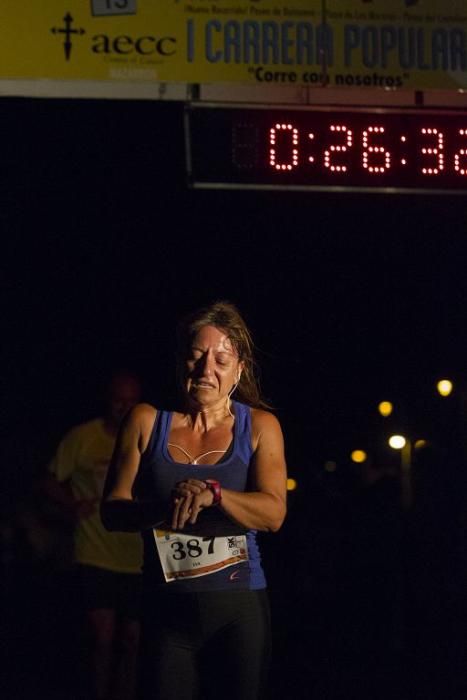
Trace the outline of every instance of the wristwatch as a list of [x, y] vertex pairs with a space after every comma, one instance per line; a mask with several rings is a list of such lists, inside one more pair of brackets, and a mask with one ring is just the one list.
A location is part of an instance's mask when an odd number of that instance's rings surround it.
[[206, 485], [213, 495], [213, 501], [212, 505], [217, 505], [221, 502], [222, 498], [221, 491], [221, 485], [219, 481], [212, 479], [206, 479], [205, 482]]

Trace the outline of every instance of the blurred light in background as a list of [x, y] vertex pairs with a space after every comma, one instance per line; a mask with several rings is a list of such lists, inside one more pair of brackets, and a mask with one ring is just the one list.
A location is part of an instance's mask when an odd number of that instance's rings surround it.
[[392, 435], [389, 439], [388, 441], [391, 448], [396, 449], [401, 449], [405, 446], [407, 441], [405, 437], [401, 435]]
[[329, 460], [325, 462], [324, 467], [325, 471], [331, 473], [336, 471], [337, 467], [337, 463], [334, 461]]
[[379, 403], [378, 408], [379, 413], [384, 417], [388, 417], [393, 411], [393, 405], [391, 402], [387, 401], [383, 401]]
[[365, 451], [361, 450], [353, 450], [350, 456], [352, 461], [356, 463], [362, 463], [366, 461], [367, 459], [367, 454]]
[[293, 491], [297, 489], [297, 482], [295, 479], [291, 478], [287, 478], [287, 491]]
[[443, 379], [437, 382], [437, 390], [438, 392], [441, 396], [446, 397], [450, 395], [453, 389], [453, 384], [450, 380], [446, 379]]

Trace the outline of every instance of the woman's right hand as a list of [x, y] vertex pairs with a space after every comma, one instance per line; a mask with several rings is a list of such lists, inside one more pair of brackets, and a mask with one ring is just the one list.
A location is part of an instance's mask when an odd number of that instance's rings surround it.
[[171, 526], [175, 530], [183, 529], [186, 523], [193, 524], [197, 522], [198, 516], [201, 510], [213, 504], [214, 496], [204, 481], [193, 479], [189, 479], [177, 483], [173, 489], [172, 512]]

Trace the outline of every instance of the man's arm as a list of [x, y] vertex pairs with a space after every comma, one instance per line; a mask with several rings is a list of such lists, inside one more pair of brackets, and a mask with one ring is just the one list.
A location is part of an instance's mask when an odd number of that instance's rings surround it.
[[49, 472], [45, 476], [42, 482], [42, 490], [48, 499], [59, 506], [66, 519], [74, 523], [78, 520], [85, 518], [95, 512], [98, 506], [98, 499], [77, 499], [74, 495], [71, 486], [70, 480], [59, 482], [55, 475]]

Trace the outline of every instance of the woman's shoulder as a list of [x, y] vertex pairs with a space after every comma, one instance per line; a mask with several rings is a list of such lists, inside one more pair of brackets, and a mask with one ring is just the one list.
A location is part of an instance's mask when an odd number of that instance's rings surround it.
[[280, 430], [280, 425], [278, 420], [274, 414], [270, 411], [258, 408], [251, 408], [251, 423], [253, 435], [260, 436], [263, 432], [274, 431], [278, 429]]
[[138, 403], [132, 408], [130, 413], [135, 417], [143, 419], [149, 417], [153, 419], [157, 416], [158, 409], [152, 405], [148, 403]]
[[142, 432], [146, 432], [148, 430], [152, 430], [158, 411], [155, 407], [148, 403], [137, 403], [130, 411], [127, 417], [127, 422], [133, 427], [138, 427]]
[[125, 419], [126, 423], [126, 429], [129, 435], [133, 435], [133, 439], [137, 440], [140, 449], [145, 450], [149, 442], [155, 423], [158, 411], [155, 407], [147, 403], [139, 403], [132, 408]]
[[278, 419], [273, 413], [267, 410], [256, 408], [251, 408], [251, 441], [254, 452], [261, 447], [268, 449], [282, 449], [283, 443], [283, 433]]

